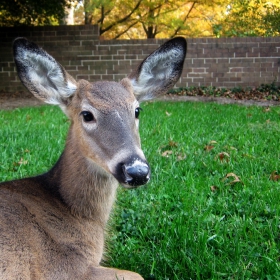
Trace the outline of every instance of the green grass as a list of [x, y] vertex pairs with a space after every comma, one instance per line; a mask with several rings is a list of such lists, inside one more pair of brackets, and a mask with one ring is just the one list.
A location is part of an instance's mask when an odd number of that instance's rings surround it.
[[0, 111], [0, 121], [1, 125], [0, 132], [0, 149], [1, 153], [0, 164], [0, 181], [4, 181], [34, 175], [45, 172], [55, 163], [63, 149], [65, 141], [65, 136], [69, 126], [69, 122], [66, 116], [62, 114], [60, 109], [56, 107], [46, 106], [35, 108], [30, 108], [18, 109], [11, 111]]
[[[149, 279], [280, 279], [280, 181], [270, 179], [272, 172], [280, 172], [279, 159], [280, 107], [271, 107], [268, 111], [261, 107], [244, 107], [236, 105], [224, 105], [204, 103], [169, 103], [159, 102], [143, 104], [140, 127], [143, 149], [152, 168], [152, 180], [148, 185], [134, 190], [126, 190], [119, 187], [118, 200], [112, 218], [112, 231], [108, 234], [110, 253], [107, 261], [108, 265], [136, 271]], [[58, 108], [46, 107], [8, 111], [0, 111], [1, 128], [0, 133], [1, 141], [0, 180], [7, 180], [42, 172], [50, 167], [55, 162], [63, 148], [66, 130], [69, 124]]]

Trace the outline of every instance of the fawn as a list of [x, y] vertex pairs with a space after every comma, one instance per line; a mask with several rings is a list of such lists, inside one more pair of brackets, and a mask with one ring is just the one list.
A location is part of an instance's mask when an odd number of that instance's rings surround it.
[[181, 75], [186, 52], [186, 42], [184, 38], [178, 37], [168, 41], [143, 60], [137, 69], [119, 82], [103, 81], [92, 83], [85, 80], [76, 81], [55, 59], [34, 43], [24, 38], [17, 38], [14, 42], [14, 57], [19, 77], [27, 89], [38, 98], [49, 104], [58, 104], [71, 121], [64, 151], [53, 168], [44, 174], [29, 178], [0, 183], [0, 279], [81, 279], [110, 280], [117, 279], [134, 280], [143, 279], [138, 273], [100, 266], [104, 244], [104, 232], [115, 197], [116, 187], [120, 184], [127, 188], [135, 188], [148, 182], [150, 178], [150, 169], [140, 145], [140, 139], [138, 130], [140, 109], [139, 102], [155, 98], [160, 94], [167, 92], [174, 85]]

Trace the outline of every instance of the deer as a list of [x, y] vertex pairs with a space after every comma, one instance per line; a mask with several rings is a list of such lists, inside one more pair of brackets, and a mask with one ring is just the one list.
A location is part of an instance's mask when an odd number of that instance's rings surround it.
[[48, 172], [32, 177], [9, 181], [0, 183], [0, 279], [48, 279], [52, 280], [75, 279], [110, 280], [120, 279], [129, 280], [139, 280], [143, 277], [135, 272], [102, 266], [106, 227], [119, 185], [129, 189], [136, 188], [149, 182], [151, 174], [150, 167], [141, 148], [139, 129], [140, 102], [153, 99], [166, 92], [175, 85], [181, 75], [187, 48], [186, 40], [182, 37], [176, 37], [167, 41], [143, 60], [137, 68], [120, 81], [102, 81], [90, 82], [82, 79], [77, 81], [50, 55], [36, 44], [24, 38], [15, 38], [13, 45], [14, 59], [19, 78], [23, 84], [34, 96], [47, 103], [58, 105], [70, 120], [69, 129], [64, 150], [55, 165]]

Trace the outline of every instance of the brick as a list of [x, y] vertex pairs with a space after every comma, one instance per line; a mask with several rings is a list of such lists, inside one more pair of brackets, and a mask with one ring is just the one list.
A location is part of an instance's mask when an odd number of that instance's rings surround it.
[[88, 81], [93, 82], [99, 81], [102, 80], [102, 76], [100, 75], [89, 75], [89, 77]]
[[232, 77], [228, 80], [236, 82], [241, 82], [242, 81], [241, 77]]
[[114, 80], [114, 75], [108, 74], [102, 74], [101, 76], [101, 80], [105, 81], [104, 80], [110, 81]]
[[69, 72], [70, 71], [77, 71], [77, 67], [79, 66], [67, 66], [63, 65], [63, 66], [65, 69], [65, 70]]
[[189, 78], [201, 78], [204, 76], [200, 73], [188, 73], [187, 76]]
[[192, 72], [195, 73], [204, 73], [208, 70], [205, 68], [192, 68]]
[[230, 67], [229, 70], [229, 72], [235, 72], [233, 73], [238, 72], [243, 72], [243, 67]]
[[80, 74], [76, 75], [76, 79], [78, 80], [82, 79], [87, 80], [89, 80], [89, 75], [78, 75]]
[[0, 69], [4, 67], [8, 67], [9, 65], [10, 64], [6, 61], [7, 62], [0, 62]]
[[126, 54], [125, 57], [125, 59], [132, 60], [133, 60], [137, 59], [137, 55], [131, 54]]
[[77, 59], [81, 59], [83, 61], [91, 61], [100, 60], [101, 58], [101, 56], [93, 55], [89, 55], [85, 54], [87, 55], [82, 55], [78, 54], [77, 57]]

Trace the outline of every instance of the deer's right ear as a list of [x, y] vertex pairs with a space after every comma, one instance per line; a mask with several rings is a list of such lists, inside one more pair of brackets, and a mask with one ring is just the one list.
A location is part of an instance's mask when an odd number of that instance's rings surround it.
[[35, 43], [31, 42], [24, 38], [18, 38], [13, 42], [14, 57], [17, 70], [20, 79], [24, 85], [34, 96], [47, 103], [60, 105], [62, 108], [66, 106], [70, 97], [74, 94], [77, 88], [76, 82], [55, 59], [42, 49], [38, 47]]

